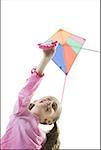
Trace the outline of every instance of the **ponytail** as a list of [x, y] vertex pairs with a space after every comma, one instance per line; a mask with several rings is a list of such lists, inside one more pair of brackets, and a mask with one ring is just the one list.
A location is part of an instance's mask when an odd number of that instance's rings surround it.
[[60, 145], [59, 138], [59, 133], [56, 121], [54, 124], [54, 127], [49, 131], [50, 132], [46, 134], [46, 138], [47, 138], [45, 143], [42, 148], [42, 150], [59, 150]]

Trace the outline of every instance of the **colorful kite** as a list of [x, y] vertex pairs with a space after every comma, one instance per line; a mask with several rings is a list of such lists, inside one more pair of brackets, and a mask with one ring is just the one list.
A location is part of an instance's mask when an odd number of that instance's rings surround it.
[[85, 41], [85, 39], [81, 37], [75, 35], [71, 33], [65, 31], [61, 29], [59, 30], [49, 39], [47, 40], [50, 41], [50, 40], [54, 42], [54, 41], [58, 41], [58, 46], [56, 48], [56, 52], [53, 58], [52, 59], [61, 70], [67, 75], [73, 63], [80, 51], [80, 50], [82, 47]]

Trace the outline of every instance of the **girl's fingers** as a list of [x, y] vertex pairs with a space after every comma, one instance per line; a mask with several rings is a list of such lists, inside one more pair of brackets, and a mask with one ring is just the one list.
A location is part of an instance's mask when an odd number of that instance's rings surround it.
[[50, 46], [42, 46], [38, 47], [44, 50], [47, 51], [53, 50], [54, 46], [48, 47]]
[[46, 50], [48, 50], [52, 49], [56, 46], [57, 42], [56, 40], [55, 42], [53, 42], [49, 44], [50, 43], [46, 44], [48, 43], [43, 43], [41, 44], [42, 43], [38, 44], [39, 48]]

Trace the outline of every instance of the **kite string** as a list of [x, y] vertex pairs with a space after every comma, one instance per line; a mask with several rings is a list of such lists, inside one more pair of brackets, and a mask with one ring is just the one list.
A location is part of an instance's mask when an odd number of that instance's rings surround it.
[[87, 48], [82, 48], [80, 49], [91, 51], [101, 53], [101, 51], [96, 50]]
[[62, 102], [63, 101], [64, 91], [65, 91], [66, 79], [67, 75], [65, 75], [64, 83], [62, 92], [61, 101]]

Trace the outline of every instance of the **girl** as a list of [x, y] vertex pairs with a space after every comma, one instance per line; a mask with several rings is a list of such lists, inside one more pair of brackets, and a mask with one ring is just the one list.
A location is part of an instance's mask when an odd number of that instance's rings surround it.
[[[14, 107], [14, 109], [12, 115], [10, 116], [10, 120], [6, 130], [6, 132], [1, 141], [1, 149], [9, 149], [7, 150], [16, 149], [16, 150], [20, 149], [25, 150], [23, 149], [32, 150], [51, 150], [55, 149], [55, 150], [59, 147], [58, 136], [58, 131], [56, 122], [58, 119], [60, 115], [61, 111], [61, 105], [57, 99], [55, 97], [51, 96], [47, 96], [35, 101], [33, 101], [30, 105], [30, 101], [32, 97], [35, 90], [36, 90], [40, 83], [44, 75], [43, 72], [46, 66], [52, 57], [54, 53], [54, 49], [56, 45], [56, 41], [52, 43], [48, 44], [39, 44], [39, 47], [43, 49], [43, 58], [41, 62], [35, 70], [32, 70], [31, 75], [23, 89], [19, 92], [18, 99]], [[38, 127], [39, 123], [44, 124], [54, 124], [53, 128], [50, 132], [46, 134]]]

